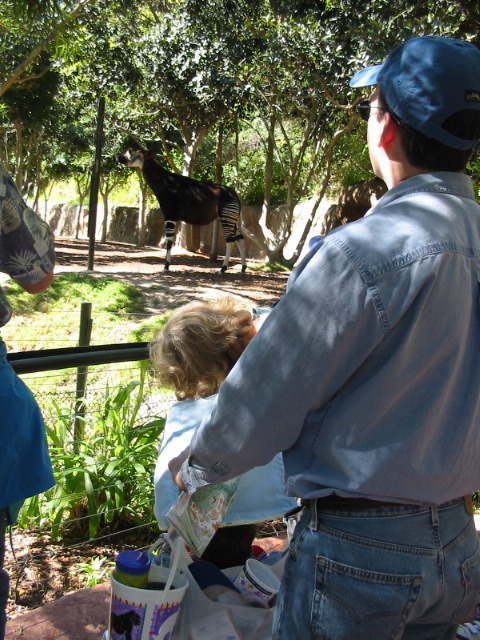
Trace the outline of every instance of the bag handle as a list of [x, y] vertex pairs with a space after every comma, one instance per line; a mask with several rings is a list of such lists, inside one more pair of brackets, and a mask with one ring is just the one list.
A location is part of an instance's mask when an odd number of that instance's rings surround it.
[[170, 554], [171, 561], [169, 574], [164, 589], [163, 594], [158, 603], [158, 608], [161, 609], [166, 599], [168, 592], [170, 589], [179, 563], [182, 545], [184, 545], [184, 541], [175, 530], [171, 526], [165, 538], [169, 545], [171, 550], [171, 556]]

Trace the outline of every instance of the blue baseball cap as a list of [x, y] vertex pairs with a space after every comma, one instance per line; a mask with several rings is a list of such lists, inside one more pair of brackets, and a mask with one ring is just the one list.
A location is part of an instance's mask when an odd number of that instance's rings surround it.
[[434, 36], [413, 37], [394, 49], [388, 56], [383, 64], [369, 67], [357, 72], [349, 83], [354, 88], [378, 85], [387, 104], [396, 115], [417, 131], [449, 147], [461, 150], [472, 149], [479, 140], [467, 140], [451, 134], [442, 127], [442, 123], [450, 116], [459, 111], [467, 109], [480, 111], [480, 50], [474, 45], [461, 40]]

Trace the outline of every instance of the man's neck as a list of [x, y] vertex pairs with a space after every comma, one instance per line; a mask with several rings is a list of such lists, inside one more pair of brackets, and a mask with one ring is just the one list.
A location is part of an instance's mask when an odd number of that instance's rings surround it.
[[410, 178], [423, 173], [429, 173], [426, 169], [416, 167], [407, 163], [397, 163], [393, 162], [387, 166], [386, 171], [382, 171], [383, 176], [380, 176], [384, 181], [389, 189]]

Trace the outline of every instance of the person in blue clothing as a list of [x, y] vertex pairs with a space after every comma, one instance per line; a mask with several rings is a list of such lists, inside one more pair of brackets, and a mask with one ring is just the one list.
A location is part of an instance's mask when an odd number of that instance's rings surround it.
[[210, 411], [196, 431], [188, 451], [169, 463], [177, 485], [191, 493], [200, 487], [229, 479], [283, 452], [287, 494], [301, 499], [304, 508], [292, 539], [276, 607], [273, 640], [327, 638], [338, 640], [454, 640], [459, 624], [474, 619], [480, 584], [480, 550], [473, 519], [471, 494], [480, 488], [480, 208], [465, 167], [480, 138], [480, 50], [465, 41], [438, 37], [409, 38], [393, 50], [384, 63], [360, 71], [350, 80], [353, 88], [370, 87], [368, 99], [357, 107], [368, 124], [367, 140], [374, 173], [386, 182], [388, 190], [363, 218], [330, 232], [301, 262], [289, 278], [287, 289], [222, 385]]
[[[0, 640], [4, 639], [6, 620], [6, 604], [8, 599], [9, 583], [8, 575], [4, 568], [5, 540], [6, 526], [15, 522], [21, 504], [27, 498], [47, 490], [55, 484], [50, 463], [43, 420], [38, 406], [31, 392], [15, 373], [7, 361], [5, 344], [0, 338], [0, 432], [1, 438], [0, 461]], [[44, 291], [52, 282], [55, 259], [53, 235], [48, 226], [27, 206], [8, 172], [0, 165], [0, 271], [7, 274], [27, 292], [34, 294]], [[12, 309], [0, 287], [0, 326], [4, 326], [11, 318]]]
[[[209, 414], [220, 385], [255, 334], [266, 315], [250, 312], [244, 304], [229, 296], [206, 302], [191, 302], [176, 310], [150, 346], [151, 359], [157, 371], [160, 384], [175, 390], [178, 400], [169, 410], [154, 476], [155, 499], [154, 510], [161, 531], [169, 528], [166, 513], [179, 495], [179, 489], [173, 482], [167, 463], [188, 447], [197, 428], [205, 415]], [[266, 464], [250, 470], [241, 476], [234, 499], [221, 526], [202, 555], [202, 559], [210, 561], [221, 569], [232, 566], [241, 566], [251, 554], [251, 547], [259, 523], [283, 517], [297, 506], [296, 500], [285, 495], [285, 478], [282, 457], [278, 455]]]

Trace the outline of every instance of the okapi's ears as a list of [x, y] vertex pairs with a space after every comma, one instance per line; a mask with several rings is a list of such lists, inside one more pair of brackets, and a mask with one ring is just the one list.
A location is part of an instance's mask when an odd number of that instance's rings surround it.
[[153, 150], [148, 150], [144, 152], [144, 157], [149, 158], [153, 158], [156, 156], [156, 152]]

